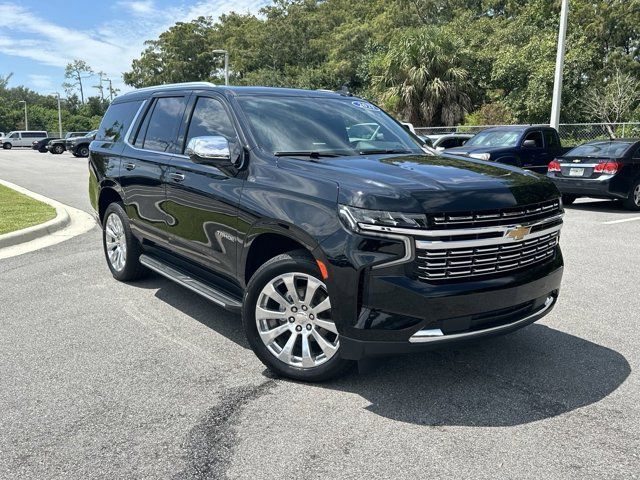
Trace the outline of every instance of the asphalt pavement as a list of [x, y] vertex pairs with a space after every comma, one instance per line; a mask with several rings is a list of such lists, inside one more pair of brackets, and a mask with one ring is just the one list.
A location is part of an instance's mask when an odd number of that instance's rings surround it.
[[[561, 298], [555, 310], [541, 321], [513, 334], [468, 346], [382, 360], [365, 374], [354, 372], [336, 381], [315, 386], [272, 378], [249, 349], [238, 318], [158, 275], [127, 285], [112, 279], [102, 252], [98, 228], [60, 244], [0, 262], [0, 479], [304, 478], [637, 478], [640, 474], [640, 213], [627, 212], [614, 202], [580, 200], [567, 210], [561, 242], [566, 264]], [[86, 159], [16, 150], [0, 152], [0, 178], [88, 212]]]

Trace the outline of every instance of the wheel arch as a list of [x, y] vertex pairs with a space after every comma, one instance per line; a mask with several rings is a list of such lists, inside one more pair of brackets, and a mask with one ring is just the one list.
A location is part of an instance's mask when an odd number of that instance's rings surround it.
[[98, 199], [98, 217], [101, 224], [102, 224], [105, 212], [108, 207], [111, 203], [118, 202], [122, 202], [123, 198], [122, 193], [116, 184], [108, 184], [101, 187]]
[[245, 286], [258, 268], [268, 260], [280, 254], [295, 250], [302, 250], [307, 252], [311, 258], [315, 258], [313, 251], [319, 244], [315, 239], [298, 227], [281, 222], [274, 224], [261, 222], [252, 226], [243, 243], [243, 252], [240, 256], [238, 271], [241, 275]]

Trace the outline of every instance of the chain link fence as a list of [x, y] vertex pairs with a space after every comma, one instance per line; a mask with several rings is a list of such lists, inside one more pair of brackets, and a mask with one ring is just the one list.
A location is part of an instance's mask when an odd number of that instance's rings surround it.
[[[618, 138], [640, 138], [640, 122], [628, 122], [624, 123], [588, 123], [560, 124], [558, 130], [563, 146], [572, 147], [592, 140]], [[469, 133], [474, 134], [488, 128], [508, 125], [482, 125], [478, 126], [462, 126], [440, 127], [420, 127], [415, 128], [417, 135], [438, 135], [452, 133]]]

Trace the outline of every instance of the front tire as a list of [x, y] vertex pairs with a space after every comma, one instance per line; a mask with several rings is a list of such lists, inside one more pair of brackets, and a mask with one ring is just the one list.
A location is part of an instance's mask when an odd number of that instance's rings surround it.
[[147, 272], [146, 268], [140, 263], [139, 258], [142, 252], [139, 242], [133, 235], [130, 228], [129, 221], [125, 211], [120, 203], [112, 203], [107, 208], [104, 215], [103, 228], [103, 246], [106, 260], [113, 277], [120, 281], [131, 281], [143, 277]]
[[339, 352], [339, 335], [331, 316], [331, 305], [328, 293], [317, 266], [312, 257], [303, 251], [295, 251], [274, 257], [259, 268], [248, 283], [243, 303], [242, 316], [246, 336], [254, 352], [269, 370], [281, 376], [308, 382], [324, 381], [343, 374], [353, 363], [341, 358]]
[[562, 199], [563, 205], [571, 205], [575, 202], [578, 197], [575, 195], [562, 194]]
[[56, 154], [61, 154], [64, 152], [65, 148], [61, 145], [55, 145], [51, 151], [51, 153]]
[[83, 146], [76, 150], [75, 155], [76, 156], [81, 158], [85, 158], [89, 156], [89, 150], [88, 146]]
[[634, 211], [640, 211], [640, 178], [634, 182], [634, 183], [630, 190], [629, 196], [624, 202], [624, 206], [628, 209]]
[[12, 144], [8, 142], [5, 142], [3, 145], [3, 149], [8, 150], [12, 148]]

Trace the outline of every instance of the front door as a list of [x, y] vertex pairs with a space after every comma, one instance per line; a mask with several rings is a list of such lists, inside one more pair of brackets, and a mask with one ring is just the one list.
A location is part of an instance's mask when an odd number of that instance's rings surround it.
[[187, 102], [186, 95], [154, 96], [147, 103], [144, 113], [135, 126], [134, 132], [123, 150], [120, 171], [120, 183], [124, 193], [125, 208], [131, 221], [131, 227], [136, 236], [148, 239], [159, 244], [168, 243], [167, 228], [168, 215], [164, 212], [165, 190], [165, 182], [170, 164], [176, 150], [178, 131]]
[[521, 161], [522, 167], [540, 173], [545, 173], [548, 162], [544, 163], [544, 154], [545, 152], [542, 131], [536, 130], [527, 133], [522, 142], [529, 140], [535, 141], [535, 146], [527, 147], [522, 146], [521, 151]]
[[[168, 230], [171, 242], [178, 253], [224, 276], [235, 278], [238, 238], [237, 223], [237, 212], [243, 181], [232, 173], [223, 171], [214, 166], [194, 163], [183, 153], [175, 158], [169, 171], [167, 182], [167, 199], [165, 210], [169, 215]], [[222, 101], [213, 94], [193, 95], [186, 117], [184, 141], [181, 147], [181, 154], [191, 138], [206, 136], [223, 136], [232, 142], [238, 142], [238, 136], [229, 112]]]

